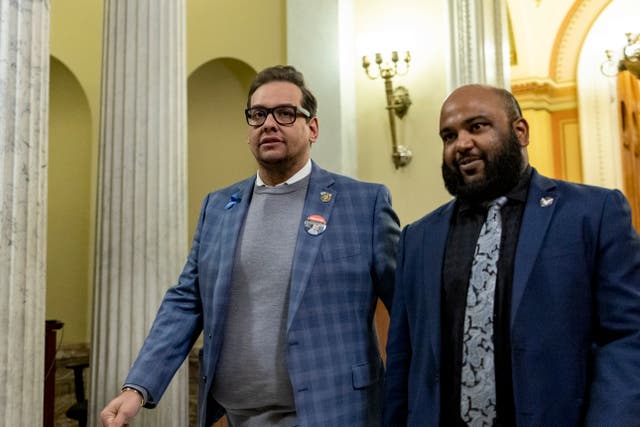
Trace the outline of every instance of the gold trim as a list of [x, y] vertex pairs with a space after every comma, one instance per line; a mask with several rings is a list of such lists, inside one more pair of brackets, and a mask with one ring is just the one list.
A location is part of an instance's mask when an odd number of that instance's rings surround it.
[[602, 12], [611, 2], [611, 0], [576, 0], [565, 17], [557, 32], [551, 53], [548, 72], [551, 79], [558, 82], [562, 82], [576, 80], [579, 55], [587, 35], [595, 22]]
[[510, 52], [510, 66], [514, 66], [518, 65], [518, 59], [517, 50], [516, 46], [512, 20], [509, 8], [507, 4], [507, 23], [509, 43]]
[[524, 80], [520, 81], [512, 81], [511, 90], [523, 109], [555, 111], [577, 108], [577, 88], [575, 82], [558, 84], [550, 80]]

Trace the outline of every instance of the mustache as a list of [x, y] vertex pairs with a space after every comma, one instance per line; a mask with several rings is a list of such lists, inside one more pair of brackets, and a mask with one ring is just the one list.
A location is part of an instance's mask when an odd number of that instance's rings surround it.
[[479, 154], [471, 154], [461, 155], [455, 159], [453, 163], [454, 167], [459, 168], [460, 166], [470, 162], [478, 160], [482, 160], [487, 161], [487, 157], [486, 154], [482, 153], [477, 153]]

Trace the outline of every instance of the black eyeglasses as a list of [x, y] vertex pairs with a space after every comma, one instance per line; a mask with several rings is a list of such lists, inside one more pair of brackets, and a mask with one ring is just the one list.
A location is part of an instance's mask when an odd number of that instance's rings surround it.
[[281, 125], [289, 125], [294, 123], [299, 114], [307, 118], [311, 117], [310, 112], [303, 108], [289, 105], [282, 105], [271, 108], [259, 107], [247, 108], [245, 111], [246, 121], [251, 126], [261, 126], [266, 120], [269, 114], [272, 114], [276, 122]]

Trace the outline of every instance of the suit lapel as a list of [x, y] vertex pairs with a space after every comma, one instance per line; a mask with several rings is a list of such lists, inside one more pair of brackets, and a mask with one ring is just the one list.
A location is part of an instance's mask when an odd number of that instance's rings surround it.
[[558, 203], [558, 195], [555, 190], [555, 183], [551, 180], [540, 175], [534, 169], [532, 175], [530, 186], [521, 225], [516, 252], [512, 290], [511, 309], [510, 321], [512, 326], [534, 265], [542, 244], [546, 236], [549, 225]]
[[236, 249], [240, 236], [240, 232], [244, 221], [253, 192], [253, 187], [255, 183], [255, 176], [244, 181], [240, 182], [232, 192], [229, 200], [224, 200], [221, 206], [214, 207], [221, 210], [222, 219], [220, 225], [220, 229], [218, 245], [220, 245], [220, 261], [217, 282], [214, 288], [214, 300], [218, 309], [214, 311], [214, 322], [217, 324], [226, 318], [226, 310], [228, 306], [229, 296], [229, 292], [232, 280], [232, 273]]
[[[290, 298], [288, 310], [287, 331], [291, 326], [292, 322], [299, 307], [309, 280], [310, 275], [317, 258], [319, 249], [326, 233], [314, 235], [307, 233], [304, 224], [305, 219], [311, 215], [320, 215], [327, 221], [327, 228], [332, 227], [330, 219], [335, 202], [337, 193], [333, 186], [334, 181], [330, 174], [320, 168], [312, 162], [312, 171], [310, 177], [298, 233], [292, 268], [290, 291]], [[320, 195], [324, 192], [329, 194], [328, 201], [323, 202]]]
[[423, 313], [427, 318], [427, 323], [432, 326], [429, 335], [431, 343], [432, 356], [439, 366], [441, 345], [441, 326], [442, 270], [447, 239], [452, 214], [454, 210], [455, 201], [451, 201], [440, 210], [432, 220], [436, 222], [433, 227], [427, 224], [423, 229], [422, 246], [424, 249], [423, 258], [423, 271], [424, 287], [426, 290], [426, 308]]

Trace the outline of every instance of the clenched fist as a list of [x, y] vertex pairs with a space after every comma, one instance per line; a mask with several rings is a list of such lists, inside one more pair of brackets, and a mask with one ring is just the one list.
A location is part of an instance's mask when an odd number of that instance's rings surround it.
[[139, 393], [131, 389], [123, 391], [121, 394], [108, 403], [106, 407], [100, 412], [100, 417], [103, 427], [124, 427], [128, 426], [128, 422], [139, 412], [143, 401]]

